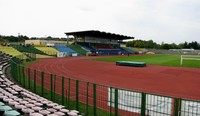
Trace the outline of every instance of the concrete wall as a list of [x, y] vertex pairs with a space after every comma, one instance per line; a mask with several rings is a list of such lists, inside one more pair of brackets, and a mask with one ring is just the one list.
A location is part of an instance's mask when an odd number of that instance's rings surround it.
[[29, 44], [40, 45], [46, 45], [47, 43], [54, 44], [68, 44], [66, 43], [70, 44], [73, 42], [61, 41], [47, 40], [25, 40], [25, 44]]

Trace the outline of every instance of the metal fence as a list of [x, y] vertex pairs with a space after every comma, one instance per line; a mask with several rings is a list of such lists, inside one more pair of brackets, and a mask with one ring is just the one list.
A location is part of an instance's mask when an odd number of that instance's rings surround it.
[[20, 57], [10, 60], [11, 65], [11, 72], [16, 82], [25, 88], [37, 94], [60, 104], [64, 105], [70, 109], [75, 109], [79, 111], [86, 116], [110, 116], [114, 115], [116, 116], [120, 115], [125, 116], [200, 116], [200, 101], [191, 100], [179, 98], [176, 98], [168, 96], [157, 95], [149, 93], [146, 93], [129, 90], [122, 89], [109, 86], [101, 85], [80, 80], [76, 80], [71, 78], [53, 74], [48, 73], [33, 69], [28, 68], [24, 66], [20, 62], [19, 58], [23, 58], [24, 57]]

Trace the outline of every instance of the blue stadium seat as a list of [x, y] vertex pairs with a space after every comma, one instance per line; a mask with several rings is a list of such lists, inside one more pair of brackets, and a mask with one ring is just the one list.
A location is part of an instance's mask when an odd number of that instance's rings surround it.
[[74, 53], [79, 54], [65, 45], [63, 44], [55, 44], [55, 46], [54, 46], [58, 51], [66, 53], [68, 55], [72, 55]]

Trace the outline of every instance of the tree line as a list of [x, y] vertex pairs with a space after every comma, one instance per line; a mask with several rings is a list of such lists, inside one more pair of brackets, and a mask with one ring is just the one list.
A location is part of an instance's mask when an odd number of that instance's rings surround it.
[[173, 44], [164, 43], [164, 42], [160, 44], [158, 44], [152, 40], [144, 41], [146, 40], [132, 40], [134, 41], [130, 41], [126, 43], [126, 46], [129, 47], [145, 48], [161, 49], [200, 49], [200, 43], [196, 42], [198, 41], [186, 42], [178, 44], [172, 43]]
[[[158, 44], [152, 40], [147, 40], [149, 41], [143, 40], [132, 40], [134, 41], [130, 41], [126, 43], [126, 46], [129, 47], [147, 48], [162, 49], [200, 49], [200, 43], [199, 43], [196, 41], [190, 42], [186, 42], [178, 44], [172, 43], [173, 44], [164, 43], [164, 42], [160, 44]], [[25, 40], [30, 40], [28, 39], [33, 40], [41, 39], [50, 40], [59, 40], [64, 41], [69, 40], [69, 41], [73, 39], [71, 38], [60, 38], [48, 36], [49, 37], [43, 38], [32, 37], [30, 38], [28, 37], [23, 35], [15, 36], [4, 36], [0, 35], [0, 42], [25, 42]]]
[[52, 37], [50, 36], [42, 38], [34, 37], [29, 38], [29, 37], [23, 35], [15, 36], [4, 36], [0, 35], [0, 42], [25, 42], [25, 40], [35, 40], [39, 39], [48, 40], [59, 40], [57, 41], [61, 40], [64, 41], [72, 39], [70, 38], [71, 39], [65, 38]]

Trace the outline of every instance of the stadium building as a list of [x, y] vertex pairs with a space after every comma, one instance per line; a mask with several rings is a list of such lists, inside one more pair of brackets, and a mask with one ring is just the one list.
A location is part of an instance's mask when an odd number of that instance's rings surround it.
[[[38, 48], [39, 49], [45, 49], [43, 48], [39, 48], [40, 47], [51, 47], [57, 50], [59, 55], [57, 56], [69, 56], [88, 55], [114, 55], [123, 54], [121, 55], [127, 54], [131, 54], [131, 52], [124, 49], [125, 46], [123, 46], [123, 40], [135, 39], [134, 38], [134, 37], [122, 35], [111, 33], [103, 32], [94, 30], [90, 30], [88, 31], [69, 32], [65, 33], [68, 39], [72, 37], [73, 39], [69, 41], [70, 40], [64, 41], [44, 40], [26, 40], [25, 42], [26, 46], [28, 44]], [[46, 49], [45, 52], [47, 51]]]
[[125, 54], [129, 54], [129, 52], [122, 48], [121, 47], [121, 42], [122, 44], [123, 40], [134, 39], [134, 37], [121, 35], [112, 33], [103, 32], [94, 30], [89, 30], [91, 31], [84, 31], [74, 32], [70, 32], [64, 33], [68, 36], [66, 37], [73, 36], [75, 40], [75, 44], [81, 45], [83, 49], [84, 49], [91, 52], [92, 54], [107, 55]]

